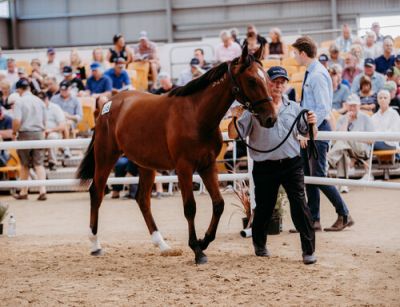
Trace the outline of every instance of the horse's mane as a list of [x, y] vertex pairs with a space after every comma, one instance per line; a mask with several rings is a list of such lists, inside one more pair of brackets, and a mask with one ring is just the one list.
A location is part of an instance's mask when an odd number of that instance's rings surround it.
[[[222, 78], [224, 74], [228, 71], [228, 62], [225, 62], [211, 69], [201, 76], [191, 81], [187, 84], [183, 86], [178, 87], [170, 91], [168, 94], [169, 97], [174, 96], [187, 96], [193, 94], [206, 88], [213, 82], [218, 80]], [[254, 56], [249, 54], [245, 58], [242, 63], [240, 70], [241, 73], [255, 61], [257, 61]], [[236, 64], [239, 62], [239, 58], [235, 58], [232, 62], [232, 64]]]

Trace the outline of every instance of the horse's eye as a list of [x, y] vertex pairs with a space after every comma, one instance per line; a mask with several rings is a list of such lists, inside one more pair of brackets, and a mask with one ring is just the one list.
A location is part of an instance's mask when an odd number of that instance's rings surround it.
[[248, 81], [249, 85], [252, 87], [256, 87], [257, 86], [257, 82], [255, 78], [250, 78]]

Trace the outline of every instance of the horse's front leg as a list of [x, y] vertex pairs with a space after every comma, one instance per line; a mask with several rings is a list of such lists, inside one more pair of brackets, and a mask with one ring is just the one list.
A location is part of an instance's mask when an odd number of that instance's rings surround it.
[[217, 172], [215, 162], [208, 167], [200, 171], [199, 172], [204, 184], [208, 191], [212, 200], [213, 210], [212, 218], [208, 229], [203, 239], [198, 241], [202, 250], [205, 250], [211, 242], [215, 239], [216, 233], [220, 218], [224, 210], [224, 200], [220, 192], [218, 182]]
[[193, 192], [193, 179], [192, 181], [193, 169], [188, 165], [183, 165], [176, 169], [181, 190], [184, 208], [184, 213], [188, 223], [189, 236], [189, 240], [188, 244], [195, 254], [195, 260], [196, 264], [202, 264], [207, 263], [208, 260], [206, 256], [203, 252], [199, 245], [196, 234], [194, 221], [196, 213], [196, 205]]

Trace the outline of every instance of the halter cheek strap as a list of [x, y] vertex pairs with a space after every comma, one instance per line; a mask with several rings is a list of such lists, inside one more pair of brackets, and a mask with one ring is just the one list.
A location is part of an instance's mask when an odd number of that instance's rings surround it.
[[248, 110], [250, 112], [255, 115], [256, 113], [254, 109], [256, 107], [261, 104], [272, 101], [272, 98], [268, 96], [267, 98], [263, 98], [259, 100], [251, 102], [248, 98], [241, 90], [238, 84], [233, 76], [231, 68], [233, 62], [229, 62], [228, 67], [228, 73], [230, 80], [232, 84], [232, 92], [236, 100], [243, 105], [244, 109]]

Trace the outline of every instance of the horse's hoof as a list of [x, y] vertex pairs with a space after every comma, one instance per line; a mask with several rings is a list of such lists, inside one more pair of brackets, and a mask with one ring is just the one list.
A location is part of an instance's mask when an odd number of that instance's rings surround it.
[[205, 264], [209, 261], [208, 260], [207, 256], [203, 253], [199, 254], [201, 255], [195, 257], [195, 261], [197, 265]]
[[91, 252], [91, 255], [94, 256], [100, 256], [104, 255], [104, 251], [102, 249], [98, 249], [96, 250]]

